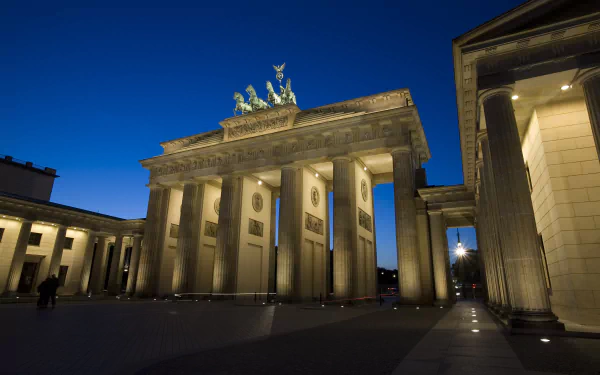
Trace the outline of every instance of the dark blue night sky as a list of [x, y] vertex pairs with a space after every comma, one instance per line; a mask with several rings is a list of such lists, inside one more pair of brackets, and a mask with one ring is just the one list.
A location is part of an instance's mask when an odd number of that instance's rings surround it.
[[[460, 1], [423, 1], [373, 2], [368, 9], [349, 2], [302, 2], [304, 8], [291, 8], [292, 2], [243, 2], [261, 7], [240, 6], [232, 2], [223, 3], [228, 9], [199, 7], [200, 2], [144, 2], [145, 9], [133, 3], [110, 8], [111, 2], [81, 2], [89, 7], [80, 9], [75, 3], [20, 1], [0, 4], [0, 153], [58, 169], [52, 201], [125, 218], [146, 217], [148, 172], [140, 167], [138, 160], [161, 154], [159, 142], [220, 128], [217, 122], [232, 115], [234, 90], [242, 92], [250, 83], [266, 98], [265, 80], [275, 81], [272, 65], [286, 62], [285, 76], [290, 77], [300, 108], [304, 109], [399, 88], [409, 88], [420, 113], [433, 158], [425, 165], [430, 185], [447, 185], [463, 183], [458, 132], [451, 39], [522, 3], [514, 0], [475, 3]], [[391, 184], [375, 187], [378, 260], [381, 266], [396, 267], [393, 197]], [[476, 247], [474, 230], [461, 228], [461, 237], [468, 246]], [[456, 242], [455, 229], [448, 232], [452, 248]]]

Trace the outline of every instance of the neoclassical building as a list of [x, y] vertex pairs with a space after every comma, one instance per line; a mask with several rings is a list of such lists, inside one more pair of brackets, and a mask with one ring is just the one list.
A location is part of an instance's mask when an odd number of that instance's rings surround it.
[[456, 90], [465, 189], [475, 193], [477, 238], [483, 255], [490, 306], [516, 325], [541, 322], [552, 325], [557, 316], [564, 321], [600, 325], [600, 167], [598, 151], [600, 144], [600, 2], [538, 0], [528, 2], [464, 34], [453, 41]]
[[[276, 292], [280, 302], [329, 298], [343, 300], [376, 296], [376, 233], [372, 188], [378, 184], [394, 184], [395, 232], [398, 260], [399, 303], [451, 305], [456, 298], [449, 267], [447, 228], [475, 226], [488, 306], [516, 328], [562, 328], [559, 320], [600, 326], [600, 2], [532, 0], [454, 39], [453, 52], [464, 184], [456, 186], [428, 186], [424, 166], [431, 156], [417, 109], [407, 88], [303, 110], [298, 107], [289, 80], [278, 96], [269, 83], [269, 107], [249, 85], [250, 103], [245, 103], [241, 93], [234, 96], [242, 114], [220, 121], [221, 129], [161, 143], [164, 153], [140, 162], [150, 173], [147, 219], [125, 220], [47, 202], [56, 171], [3, 159], [1, 164], [34, 172], [18, 177], [29, 182], [0, 185], [0, 228], [0, 286], [5, 294], [32, 291], [37, 281], [51, 273], [63, 274], [64, 293], [124, 292], [142, 297], [192, 293], [203, 293], [226, 296]], [[328, 255], [333, 235], [333, 263]], [[275, 67], [281, 83], [283, 67]], [[333, 271], [333, 285], [329, 285], [329, 270]], [[331, 191], [333, 210], [328, 211]]]
[[55, 169], [39, 167], [30, 162], [22, 162], [5, 155], [0, 161], [0, 265], [0, 290], [3, 296], [28, 295], [36, 292], [36, 287], [45, 279], [53, 274], [59, 278], [60, 286], [58, 293], [63, 294], [103, 294], [105, 290], [114, 295], [121, 294], [126, 285], [133, 288], [137, 269], [135, 263], [139, 256], [145, 220], [126, 220], [59, 204], [49, 202], [56, 173]]

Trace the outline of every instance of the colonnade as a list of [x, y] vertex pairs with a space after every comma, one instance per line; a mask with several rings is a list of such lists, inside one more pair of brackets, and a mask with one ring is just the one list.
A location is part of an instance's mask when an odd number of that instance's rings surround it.
[[479, 133], [478, 142], [481, 157], [477, 164], [478, 174], [478, 196], [476, 225], [485, 271], [488, 302], [491, 308], [508, 317], [511, 325], [520, 328], [544, 325], [551, 327], [558, 326], [557, 318], [552, 312], [544, 272], [541, 245], [539, 241], [518, 129], [511, 100], [512, 92], [509, 88], [498, 88], [483, 93], [480, 98], [483, 105], [487, 129]]

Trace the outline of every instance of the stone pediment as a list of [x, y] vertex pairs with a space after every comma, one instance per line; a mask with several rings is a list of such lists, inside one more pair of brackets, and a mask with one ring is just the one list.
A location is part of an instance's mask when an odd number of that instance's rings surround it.
[[286, 104], [288, 105], [279, 106], [269, 109], [230, 118], [224, 120], [219, 123], [225, 130], [224, 141], [232, 141], [286, 130], [292, 128], [297, 113], [301, 111], [295, 104]]

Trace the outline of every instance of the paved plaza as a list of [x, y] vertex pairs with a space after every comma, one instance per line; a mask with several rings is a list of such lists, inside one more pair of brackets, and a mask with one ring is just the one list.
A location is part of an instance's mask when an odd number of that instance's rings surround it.
[[307, 308], [300, 306], [240, 306], [230, 302], [113, 302], [72, 303], [60, 305], [54, 310], [38, 311], [30, 304], [0, 306], [0, 316], [10, 323], [0, 333], [0, 342], [4, 354], [1, 374], [339, 374], [535, 374], [550, 373], [573, 374], [597, 374], [600, 369], [600, 340], [550, 337], [550, 343], [542, 343], [539, 336], [507, 336], [480, 304], [463, 302], [450, 309], [402, 307], [394, 310], [389, 302], [381, 306], [375, 304], [358, 307], [338, 306]]

